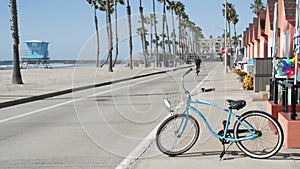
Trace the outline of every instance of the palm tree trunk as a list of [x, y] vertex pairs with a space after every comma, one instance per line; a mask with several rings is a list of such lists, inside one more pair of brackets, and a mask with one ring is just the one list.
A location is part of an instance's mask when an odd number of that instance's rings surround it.
[[128, 19], [129, 35], [129, 41], [130, 57], [130, 69], [133, 69], [132, 52], [133, 47], [132, 44], [132, 32], [131, 17], [131, 9], [129, 0], [127, 0], [127, 13]]
[[163, 1], [163, 11], [162, 26], [162, 43], [163, 57], [163, 65], [166, 66], [165, 55], [165, 19], [166, 21], [165, 15], [166, 11], [165, 10], [165, 1]]
[[109, 58], [109, 56], [107, 56], [106, 60], [102, 63], [100, 65], [101, 68], [108, 62]]
[[96, 33], [97, 48], [96, 61], [97, 62], [96, 65], [97, 67], [101, 67], [100, 64], [100, 59], [99, 61], [100, 53], [100, 47], [99, 34], [98, 25], [98, 21], [96, 12], [96, 8], [95, 4], [93, 5], [94, 9], [94, 18]]
[[169, 62], [170, 63], [172, 59], [171, 42], [170, 44], [171, 40], [170, 42], [169, 28], [167, 21], [166, 24], [166, 30], [167, 34], [168, 48]]
[[232, 49], [231, 36], [231, 30], [230, 21], [228, 21], [228, 25], [229, 35], [229, 49], [230, 47], [229, 59], [227, 61], [227, 65], [230, 66], [230, 61], [232, 53]]
[[143, 9], [142, 4], [142, 0], [140, 0], [140, 7], [139, 7], [141, 22], [142, 30], [142, 34], [141, 36], [142, 40], [143, 56], [144, 62], [144, 66], [147, 67], [147, 59], [146, 48], [146, 44], [145, 31], [144, 22]]
[[155, 0], [153, 0], [152, 3], [153, 13], [154, 27], [155, 44], [155, 65], [157, 68], [158, 64], [158, 57], [159, 59], [158, 54], [158, 46], [157, 35], [156, 20], [155, 5]]
[[236, 43], [237, 41], [236, 28], [236, 24], [234, 24], [234, 35], [236, 39], [234, 41], [234, 46], [236, 49], [237, 45]]
[[186, 54], [185, 56], [186, 52], [186, 45], [187, 47], [186, 42], [187, 44], [186, 40], [187, 42], [186, 37], [186, 32], [185, 27], [186, 29], [185, 25], [183, 25], [181, 35], [181, 44], [182, 48], [181, 46], [182, 50], [182, 54], [184, 58], [185, 62], [186, 60], [186, 56], [185, 58]]
[[178, 36], [179, 49], [178, 52], [179, 50], [180, 63], [181, 65], [183, 60], [183, 56], [182, 53], [183, 55], [182, 44], [182, 32], [181, 28], [182, 30], [181, 25], [182, 27], [181, 22], [181, 18], [182, 17], [178, 16], [179, 17], [178, 21], [179, 19], [179, 36], [178, 34], [179, 38]]
[[164, 21], [166, 28], [166, 33], [168, 44], [168, 59], [170, 65], [171, 59], [171, 46], [170, 42], [169, 31], [168, 24], [166, 16], [166, 2], [165, 0], [163, 5], [164, 5], [163, 13]]
[[174, 14], [174, 10], [172, 10], [172, 25], [173, 29], [172, 34], [173, 34], [172, 41], [173, 55], [175, 58], [174, 57], [175, 61], [175, 65], [177, 65], [177, 61], [176, 54], [177, 53], [176, 48], [177, 48], [176, 45], [176, 40], [175, 25], [175, 21], [173, 20], [175, 20], [174, 16], [175, 18]]
[[106, 17], [107, 27], [108, 43], [108, 52], [109, 62], [109, 66], [108, 70], [109, 72], [113, 72], [112, 63], [112, 52], [113, 48], [112, 43], [113, 45], [112, 38], [112, 31], [111, 24], [110, 7], [110, 0], [106, 0]]
[[[150, 18], [150, 53], [151, 59], [153, 56], [153, 21], [151, 17]], [[155, 67], [155, 64], [152, 65]]]
[[115, 66], [118, 56], [118, 40], [119, 42], [118, 35], [118, 23], [117, 19], [118, 21], [117, 12], [117, 4], [116, 0], [114, 0], [115, 10], [115, 34], [116, 40], [115, 44], [116, 48], [115, 59], [113, 64], [113, 68]]
[[17, 5], [16, 0], [10, 0], [11, 21], [12, 26], [11, 27], [13, 43], [13, 56], [14, 54], [13, 61], [13, 68], [12, 83], [15, 84], [23, 84], [20, 68], [19, 53], [19, 39], [18, 24]]

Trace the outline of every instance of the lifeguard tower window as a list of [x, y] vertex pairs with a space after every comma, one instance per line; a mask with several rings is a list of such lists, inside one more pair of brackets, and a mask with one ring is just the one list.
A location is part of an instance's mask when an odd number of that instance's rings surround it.
[[42, 68], [52, 68], [48, 61], [50, 59], [48, 55], [49, 54], [48, 49], [49, 42], [34, 40], [30, 40], [32, 41], [27, 41], [23, 42], [26, 44], [27, 49], [24, 54], [25, 55], [21, 57], [21, 63], [22, 61], [21, 68], [28, 68], [29, 63], [30, 64], [34, 64], [37, 65]]

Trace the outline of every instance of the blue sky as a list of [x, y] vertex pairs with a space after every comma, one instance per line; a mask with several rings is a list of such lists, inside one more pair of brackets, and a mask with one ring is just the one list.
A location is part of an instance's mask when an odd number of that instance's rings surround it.
[[[84, 0], [17, 0], [19, 19], [19, 32], [21, 41], [32, 40], [44, 40], [50, 42], [49, 50], [51, 59], [75, 59], [87, 51], [94, 50], [86, 47], [91, 46], [95, 32], [92, 7]], [[186, 12], [192, 21], [202, 28], [206, 37], [211, 35], [218, 36], [223, 33], [224, 21], [221, 11], [224, 0], [180, 0], [186, 5]], [[12, 60], [12, 45], [10, 27], [10, 21], [9, 0], [0, 0], [0, 61], [5, 60]], [[238, 35], [242, 33], [252, 20], [253, 15], [249, 7], [253, 0], [229, 0], [227, 1], [234, 4], [239, 16], [239, 22], [237, 26]], [[127, 29], [126, 18], [125, 6], [119, 6], [119, 17], [125, 21], [119, 25], [121, 31]], [[144, 12], [152, 12], [152, 0], [144, 0]], [[103, 26], [105, 22], [105, 17], [104, 13], [97, 13], [100, 21], [99, 27], [103, 29], [101, 34], [105, 34]], [[138, 0], [131, 0], [132, 10], [132, 14], [138, 14]], [[123, 37], [123, 42], [124, 46], [121, 50], [120, 55], [127, 55], [127, 40]], [[20, 43], [20, 55], [26, 49], [25, 45]], [[157, 4], [156, 12], [161, 12], [161, 5]], [[137, 39], [135, 44], [140, 45]], [[263, 0], [264, 4], [267, 0]], [[102, 42], [105, 43], [102, 38]]]

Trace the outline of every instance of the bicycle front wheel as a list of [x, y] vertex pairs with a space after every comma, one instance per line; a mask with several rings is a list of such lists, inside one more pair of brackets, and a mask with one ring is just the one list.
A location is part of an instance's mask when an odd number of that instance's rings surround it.
[[166, 119], [160, 126], [157, 131], [156, 136], [156, 143], [159, 150], [165, 154], [172, 156], [178, 155], [183, 153], [189, 150], [196, 142], [198, 138], [200, 130], [199, 125], [195, 118], [189, 115], [181, 114], [176, 114]]
[[[254, 132], [257, 136], [253, 139], [235, 142], [239, 148], [239, 149], [249, 156], [253, 158], [263, 159], [264, 158], [268, 158], [274, 155], [279, 151], [282, 146], [283, 142], [283, 132], [281, 127], [277, 120], [276, 120], [270, 115], [264, 112], [260, 111], [250, 111], [241, 115], [240, 119], [239, 117], [240, 122], [236, 122], [234, 129], [234, 137], [237, 139], [241, 139], [251, 135]], [[249, 128], [252, 131], [248, 131]]]

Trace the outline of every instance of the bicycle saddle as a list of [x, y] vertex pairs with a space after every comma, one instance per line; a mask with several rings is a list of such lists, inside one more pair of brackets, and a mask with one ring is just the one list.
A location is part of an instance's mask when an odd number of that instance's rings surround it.
[[238, 110], [246, 106], [246, 101], [242, 100], [237, 100], [237, 101], [229, 99], [227, 99], [226, 102], [229, 106], [229, 109], [234, 109]]

